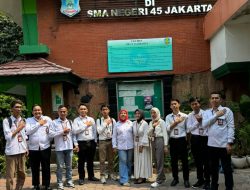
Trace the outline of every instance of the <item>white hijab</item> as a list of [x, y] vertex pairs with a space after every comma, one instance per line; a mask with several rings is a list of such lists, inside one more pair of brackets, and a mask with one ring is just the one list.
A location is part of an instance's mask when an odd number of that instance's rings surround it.
[[152, 112], [150, 111], [155, 111], [156, 113], [156, 117], [154, 120], [152, 117], [152, 121], [158, 121], [160, 118], [160, 112], [158, 108], [154, 107], [149, 111]]

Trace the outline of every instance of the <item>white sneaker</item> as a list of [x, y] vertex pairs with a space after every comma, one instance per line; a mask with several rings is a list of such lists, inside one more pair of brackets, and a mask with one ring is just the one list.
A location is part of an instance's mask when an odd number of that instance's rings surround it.
[[63, 190], [64, 188], [63, 183], [58, 183], [58, 185], [57, 189], [59, 190]]
[[115, 181], [117, 180], [117, 178], [115, 174], [110, 174], [110, 179], [111, 179]]
[[130, 187], [130, 183], [127, 182], [123, 184], [123, 186]]
[[159, 187], [161, 185], [159, 183], [155, 182], [151, 184], [151, 187], [154, 188]]
[[66, 185], [66, 187], [72, 188], [76, 187], [75, 186], [72, 181], [68, 181]]
[[134, 180], [135, 179], [134, 175], [131, 175], [130, 178], [132, 180]]
[[102, 184], [106, 184], [106, 181], [105, 176], [102, 176], [100, 180]]

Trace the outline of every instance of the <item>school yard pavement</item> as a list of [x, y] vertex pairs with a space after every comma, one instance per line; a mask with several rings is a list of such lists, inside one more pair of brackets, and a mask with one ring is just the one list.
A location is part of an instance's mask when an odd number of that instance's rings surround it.
[[[107, 181], [107, 184], [104, 185], [99, 182], [91, 182], [87, 180], [86, 179], [84, 185], [80, 186], [78, 185], [78, 181], [77, 170], [74, 170], [75, 175], [73, 175], [75, 186], [74, 190], [137, 190], [146, 190], [153, 189], [149, 187], [152, 181], [153, 182], [156, 176], [155, 177], [155, 173], [152, 178], [150, 178], [148, 183], [137, 185], [133, 184], [133, 182], [131, 183], [131, 187], [124, 187], [119, 185], [117, 181]], [[235, 169], [234, 172], [234, 180], [235, 186], [234, 190], [250, 190], [250, 168], [246, 168], [248, 169]], [[186, 189], [183, 185], [182, 173], [180, 171], [179, 175], [180, 183], [175, 187], [170, 187], [170, 184], [172, 180], [171, 173], [167, 173], [166, 175], [167, 179], [165, 183], [160, 187], [155, 189], [164, 190], [182, 190]], [[31, 190], [32, 188], [31, 176], [28, 173], [23, 190]], [[51, 180], [51, 186], [53, 190], [58, 188], [57, 187], [56, 180], [56, 176], [54, 171], [52, 171]], [[224, 182], [224, 175], [220, 174], [219, 186], [219, 190], [223, 190], [225, 189]], [[196, 182], [196, 175], [195, 171], [191, 171], [190, 174], [190, 184], [192, 184]], [[5, 185], [5, 179], [1, 177], [0, 182], [0, 190], [6, 190]], [[99, 170], [95, 171], [95, 177], [99, 178], [100, 177]], [[65, 190], [69, 190], [69, 188], [64, 188]]]

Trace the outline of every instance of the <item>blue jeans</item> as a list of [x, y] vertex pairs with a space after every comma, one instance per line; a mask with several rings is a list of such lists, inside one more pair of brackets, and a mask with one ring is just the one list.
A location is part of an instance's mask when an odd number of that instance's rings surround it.
[[66, 150], [62, 151], [56, 151], [57, 165], [57, 174], [56, 172], [57, 178], [57, 183], [63, 183], [62, 178], [64, 164], [65, 162], [66, 170], [66, 180], [67, 182], [71, 182], [72, 180], [72, 162], [73, 150]]
[[130, 150], [118, 150], [119, 162], [119, 169], [120, 183], [123, 184], [128, 182], [129, 180], [129, 178], [131, 174], [132, 159], [133, 155], [133, 149], [128, 149]]

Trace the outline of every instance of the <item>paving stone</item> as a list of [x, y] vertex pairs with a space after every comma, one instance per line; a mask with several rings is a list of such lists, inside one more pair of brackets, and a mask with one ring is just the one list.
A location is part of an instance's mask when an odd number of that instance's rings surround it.
[[[107, 180], [107, 184], [104, 184], [104, 185], [99, 182], [93, 182], [86, 180], [83, 186], [79, 186], [78, 183], [78, 177], [77, 175], [73, 176], [73, 178], [75, 185], [75, 189], [72, 189], [75, 190], [137, 190], [151, 190], [154, 188], [150, 188], [150, 184], [154, 182], [156, 175], [154, 174], [152, 178], [146, 183], [142, 184], [135, 184], [131, 181], [131, 187], [124, 187], [119, 184], [118, 181]], [[235, 169], [234, 172], [234, 180], [235, 186], [234, 190], [250, 190], [250, 168], [246, 168], [248, 169]], [[166, 176], [167, 179], [165, 183], [156, 190], [185, 190], [188, 188], [184, 188], [182, 177], [182, 172], [180, 172], [179, 175], [179, 184], [175, 187], [171, 187], [170, 184], [172, 180], [172, 176], [171, 173], [167, 173]], [[32, 186], [31, 177], [29, 174], [26, 178], [25, 184], [23, 190], [31, 190]], [[224, 180], [224, 175], [220, 173], [219, 180], [219, 190], [223, 190], [225, 189]], [[55, 190], [57, 186], [56, 181], [56, 177], [55, 173], [52, 173], [51, 178], [51, 187]], [[195, 171], [191, 171], [190, 174], [190, 183], [191, 185], [196, 182], [196, 175]], [[1, 177], [0, 182], [0, 190], [6, 190], [5, 185], [5, 179]], [[98, 171], [95, 171], [95, 177], [100, 178], [100, 175]], [[66, 188], [65, 186], [65, 190], [72, 190], [71, 188]]]

